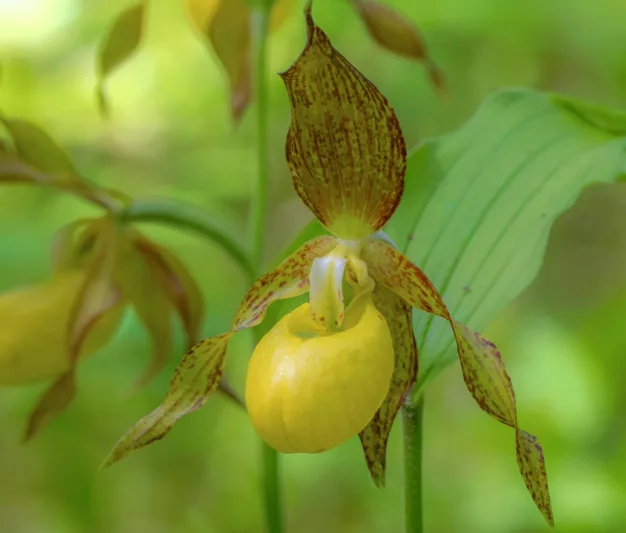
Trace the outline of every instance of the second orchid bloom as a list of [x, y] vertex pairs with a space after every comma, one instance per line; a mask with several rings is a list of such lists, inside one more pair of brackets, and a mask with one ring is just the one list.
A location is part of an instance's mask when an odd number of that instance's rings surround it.
[[309, 292], [309, 301], [284, 317], [259, 342], [250, 361], [246, 389], [246, 403], [253, 425], [263, 439], [281, 452], [322, 452], [358, 434], [375, 484], [384, 485], [386, 445], [396, 415], [417, 379], [418, 353], [412, 329], [412, 308], [431, 313], [450, 323], [467, 387], [482, 410], [515, 431], [517, 459], [523, 479], [539, 510], [550, 524], [553, 520], [542, 448], [536, 438], [518, 427], [514, 389], [495, 345], [452, 318], [439, 294], [424, 273], [379, 233], [399, 204], [403, 190], [407, 154], [405, 144], [396, 115], [379, 90], [334, 49], [325, 33], [314, 23], [309, 7], [306, 12], [307, 45], [295, 64], [281, 75], [290, 96], [292, 119], [286, 142], [286, 156], [297, 194], [332, 235], [321, 236], [303, 245], [272, 271], [261, 277], [244, 297], [228, 333], [202, 341], [188, 353], [177, 368], [164, 402], [130, 429], [115, 447], [105, 464], [110, 465], [131, 452], [165, 436], [180, 417], [201, 407], [219, 384], [228, 344], [234, 333], [261, 323], [270, 304]]

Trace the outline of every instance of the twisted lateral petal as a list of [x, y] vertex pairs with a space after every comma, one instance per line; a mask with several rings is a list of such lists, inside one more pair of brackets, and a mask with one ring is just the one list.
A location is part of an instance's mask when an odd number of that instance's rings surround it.
[[321, 236], [304, 244], [294, 252], [274, 270], [262, 276], [248, 292], [239, 308], [233, 321], [233, 331], [255, 326], [261, 322], [270, 303], [278, 300], [290, 298], [303, 294], [309, 290], [309, 273], [314, 260], [329, 253], [337, 245], [337, 240], [331, 236]]
[[517, 420], [516, 403], [513, 386], [495, 345], [452, 318], [440, 297], [427, 277], [400, 252], [383, 241], [367, 240], [363, 246], [362, 258], [367, 262], [370, 273], [376, 281], [395, 293], [413, 306], [444, 318], [450, 322], [457, 345], [465, 383], [468, 389], [482, 410], [497, 420], [516, 430], [516, 444], [518, 464], [526, 486], [539, 510], [549, 524], [554, 525], [544, 461], [543, 451], [537, 439], [519, 428]]
[[274, 270], [260, 277], [244, 298], [237, 312], [230, 332], [201, 341], [188, 352], [176, 368], [166, 397], [159, 407], [144, 417], [126, 432], [118, 442], [102, 466], [108, 467], [134, 451], [164, 437], [181, 417], [202, 407], [210, 395], [215, 391], [219, 384], [229, 340], [236, 331], [254, 326], [261, 322], [269, 306], [275, 301], [300, 295], [308, 290], [309, 282], [308, 278], [309, 270], [314, 259], [329, 252], [336, 245], [336, 239], [329, 236], [323, 236], [306, 243], [285, 260]]
[[387, 396], [379, 409], [365, 429], [359, 434], [370, 473], [375, 484], [379, 487], [385, 486], [386, 448], [389, 435], [396, 416], [406, 396], [416, 382], [418, 367], [418, 354], [412, 327], [412, 309], [410, 305], [390, 291], [381, 286], [377, 285], [373, 293], [373, 301], [375, 306], [384, 316], [391, 334], [395, 359], [394, 371]]
[[360, 239], [381, 228], [394, 212], [402, 195], [406, 165], [406, 148], [397, 118], [384, 96], [333, 47], [325, 34], [313, 21], [309, 5], [306, 11], [306, 18], [308, 39], [304, 50], [295, 63], [281, 75], [290, 98], [292, 118], [286, 142], [286, 154], [296, 192], [321, 222], [335, 234], [345, 239]]

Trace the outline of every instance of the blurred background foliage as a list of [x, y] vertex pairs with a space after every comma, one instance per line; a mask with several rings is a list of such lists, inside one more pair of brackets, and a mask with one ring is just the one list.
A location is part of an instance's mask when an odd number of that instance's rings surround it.
[[[254, 103], [235, 129], [230, 123], [227, 82], [213, 56], [191, 31], [181, 1], [152, 2], [141, 51], [108, 81], [112, 120], [100, 120], [94, 101], [94, 62], [98, 43], [118, 11], [130, 4], [121, 0], [0, 0], [0, 56], [3, 66], [0, 106], [5, 113], [37, 122], [69, 150], [84, 176], [137, 197], [161, 195], [191, 201], [226, 221], [244, 239], [255, 172]], [[223, 396], [216, 396], [203, 410], [187, 418], [164, 440], [97, 476], [97, 468], [123, 430], [160, 402], [183, 344], [178, 324], [178, 347], [167, 368], [148, 387], [133, 395], [130, 388], [149, 360], [149, 339], [130, 313], [114, 342], [82, 365], [78, 400], [26, 447], [19, 443], [26, 417], [45, 385], [0, 390], [0, 533], [261, 532], [259, 443], [246, 417]], [[494, 322], [486, 334], [499, 344], [516, 388], [522, 426], [540, 437], [544, 445], [558, 532], [618, 532], [626, 530], [626, 395], [623, 380], [626, 370], [626, 184], [594, 186], [554, 225], [544, 266], [536, 282]], [[492, 0], [441, 0], [434, 2], [387, 0], [423, 29], [434, 58], [447, 75], [450, 96], [442, 102], [431, 91], [422, 67], [384, 52], [372, 42], [346, 2], [316, 0], [316, 18], [342, 52], [378, 86], [396, 108], [409, 144], [458, 128], [491, 90], [512, 84], [556, 91], [607, 106], [626, 108], [626, 54], [623, 40], [626, 5], [623, 0], [530, 0], [523, 2]], [[548, 530], [525, 491], [512, 456], [512, 433], [482, 414], [467, 393], [456, 365], [427, 386], [425, 447], [426, 527], [429, 532], [527, 533]], [[356, 439], [320, 456], [284, 456], [283, 469], [288, 532], [400, 532], [403, 520], [400, 432], [397, 426], [391, 438], [387, 490], [373, 488]], [[7, 187], [0, 191], [0, 290], [44, 280], [48, 272], [51, 237], [61, 225], [95, 210], [78, 200], [31, 188]], [[200, 282], [208, 304], [204, 334], [224, 332], [245, 289], [245, 277], [216, 245], [178, 231], [149, 226], [144, 231], [180, 254]], [[293, 192], [284, 158], [284, 140], [289, 120], [288, 99], [278, 76], [271, 76], [271, 203], [266, 258], [269, 262], [302, 228], [310, 217]], [[271, 73], [286, 69], [296, 57], [304, 40], [303, 22], [298, 7], [271, 40]], [[242, 391], [251, 339], [245, 332], [232, 342], [227, 370], [233, 384]]]

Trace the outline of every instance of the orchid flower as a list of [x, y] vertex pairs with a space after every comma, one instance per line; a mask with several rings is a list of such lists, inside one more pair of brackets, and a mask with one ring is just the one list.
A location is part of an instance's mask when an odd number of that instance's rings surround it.
[[513, 388], [496, 345], [454, 319], [428, 277], [380, 233], [400, 202], [403, 191], [407, 152], [398, 119], [383, 94], [333, 47], [325, 33], [313, 22], [310, 5], [306, 7], [307, 44], [297, 61], [281, 75], [290, 98], [292, 118], [286, 141], [286, 155], [296, 193], [332, 235], [320, 236], [304, 244], [273, 270], [256, 281], [238, 308], [230, 331], [197, 344], [183, 359], [176, 370], [164, 402], [134, 426], [119, 441], [105, 463], [106, 467], [133, 451], [165, 436], [179, 418], [200, 408], [219, 384], [229, 341], [236, 332], [261, 324], [271, 303], [309, 293], [309, 301], [283, 317], [258, 343], [249, 363], [246, 387], [246, 404], [254, 428], [267, 443], [284, 453], [314, 453], [328, 450], [358, 434], [374, 484], [384, 486], [386, 445], [395, 417], [417, 379], [418, 351], [412, 329], [412, 308], [429, 313], [449, 322], [455, 340], [466, 386], [482, 410], [515, 431], [517, 459], [523, 479], [537, 507], [549, 523], [553, 522], [543, 451], [536, 438], [519, 427]]

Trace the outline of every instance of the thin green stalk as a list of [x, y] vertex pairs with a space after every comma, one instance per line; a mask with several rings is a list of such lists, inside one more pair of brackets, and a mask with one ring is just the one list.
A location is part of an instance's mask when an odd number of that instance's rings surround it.
[[423, 506], [422, 469], [423, 449], [422, 445], [423, 433], [423, 420], [424, 406], [423, 393], [415, 400], [409, 396], [403, 408], [404, 460], [405, 490], [405, 533], [423, 533]]
[[256, 269], [248, 253], [238, 241], [216, 222], [214, 218], [195, 205], [167, 199], [140, 199], [134, 201], [119, 214], [127, 221], [140, 222], [156, 222], [168, 224], [186, 229], [192, 229], [220, 245], [244, 270], [249, 280], [254, 281], [256, 277]]
[[[254, 199], [251, 219], [252, 251], [253, 264], [260, 270], [262, 269], [267, 207], [267, 195], [269, 171], [269, 156], [268, 143], [269, 139], [268, 124], [268, 113], [269, 107], [267, 77], [267, 43], [269, 16], [272, 0], [262, 0], [262, 6], [254, 12], [253, 27], [257, 53], [256, 58], [255, 95], [257, 114], [257, 136], [258, 178]], [[279, 457], [277, 451], [261, 441], [262, 451], [263, 485], [262, 487], [267, 529], [267, 533], [282, 533], [283, 529], [282, 510], [282, 500], [279, 471]]]

